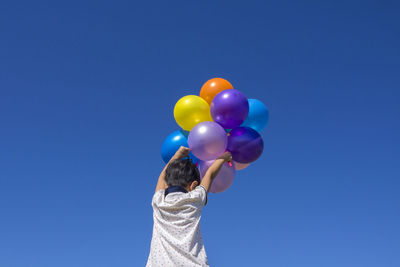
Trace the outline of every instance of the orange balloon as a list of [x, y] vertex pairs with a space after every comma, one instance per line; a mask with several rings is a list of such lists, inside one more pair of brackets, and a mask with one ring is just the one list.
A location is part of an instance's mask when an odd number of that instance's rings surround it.
[[246, 168], [251, 164], [247, 163], [239, 163], [234, 161], [233, 164], [235, 166], [235, 170], [242, 170]]
[[209, 80], [202, 86], [200, 93], [200, 97], [201, 97], [210, 105], [215, 96], [222, 91], [228, 89], [233, 89], [233, 85], [226, 80], [221, 78], [214, 78]]

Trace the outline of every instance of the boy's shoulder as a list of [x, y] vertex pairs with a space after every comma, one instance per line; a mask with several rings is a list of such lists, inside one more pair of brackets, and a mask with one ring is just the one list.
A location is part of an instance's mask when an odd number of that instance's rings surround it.
[[160, 207], [158, 206], [166, 207], [197, 203], [203, 206], [207, 203], [207, 192], [203, 185], [198, 185], [195, 189], [191, 191], [186, 193], [180, 192], [176, 192], [170, 193], [166, 195], [165, 190], [159, 190], [155, 192], [152, 199], [152, 203], [153, 207], [155, 206]]

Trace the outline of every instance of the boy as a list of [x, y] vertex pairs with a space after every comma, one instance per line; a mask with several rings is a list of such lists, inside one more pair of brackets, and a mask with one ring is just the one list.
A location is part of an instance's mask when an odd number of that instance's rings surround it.
[[185, 147], [181, 147], [171, 159], [160, 174], [152, 201], [154, 222], [150, 253], [146, 267], [164, 266], [168, 267], [183, 266], [209, 266], [201, 235], [200, 228], [201, 209], [207, 203], [207, 194], [214, 178], [215, 178], [224, 163], [233, 160], [231, 155], [228, 151], [218, 158], [209, 168], [200, 183], [200, 175], [198, 169], [187, 157], [189, 153], [189, 149]]

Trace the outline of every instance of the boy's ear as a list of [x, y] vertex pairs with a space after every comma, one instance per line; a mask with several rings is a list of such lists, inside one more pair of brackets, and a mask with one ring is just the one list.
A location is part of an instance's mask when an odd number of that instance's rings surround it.
[[190, 191], [194, 190], [199, 184], [198, 181], [195, 181], [191, 182], [191, 183], [189, 187]]

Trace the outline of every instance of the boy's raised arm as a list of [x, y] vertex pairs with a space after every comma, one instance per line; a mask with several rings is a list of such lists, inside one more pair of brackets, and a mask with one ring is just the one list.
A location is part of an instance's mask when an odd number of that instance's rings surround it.
[[216, 177], [220, 170], [223, 164], [232, 160], [232, 156], [230, 152], [226, 152], [217, 159], [215, 161], [209, 168], [203, 178], [201, 182], [201, 184], [207, 191], [208, 193], [214, 178]]
[[160, 175], [158, 179], [158, 180], [155, 191], [156, 192], [160, 190], [163, 190], [167, 188], [167, 185], [165, 181], [166, 172], [167, 166], [168, 168], [169, 163], [175, 160], [183, 158], [187, 156], [188, 156], [189, 152], [190, 152], [189, 148], [188, 148], [181, 146], [175, 154], [165, 166]]

